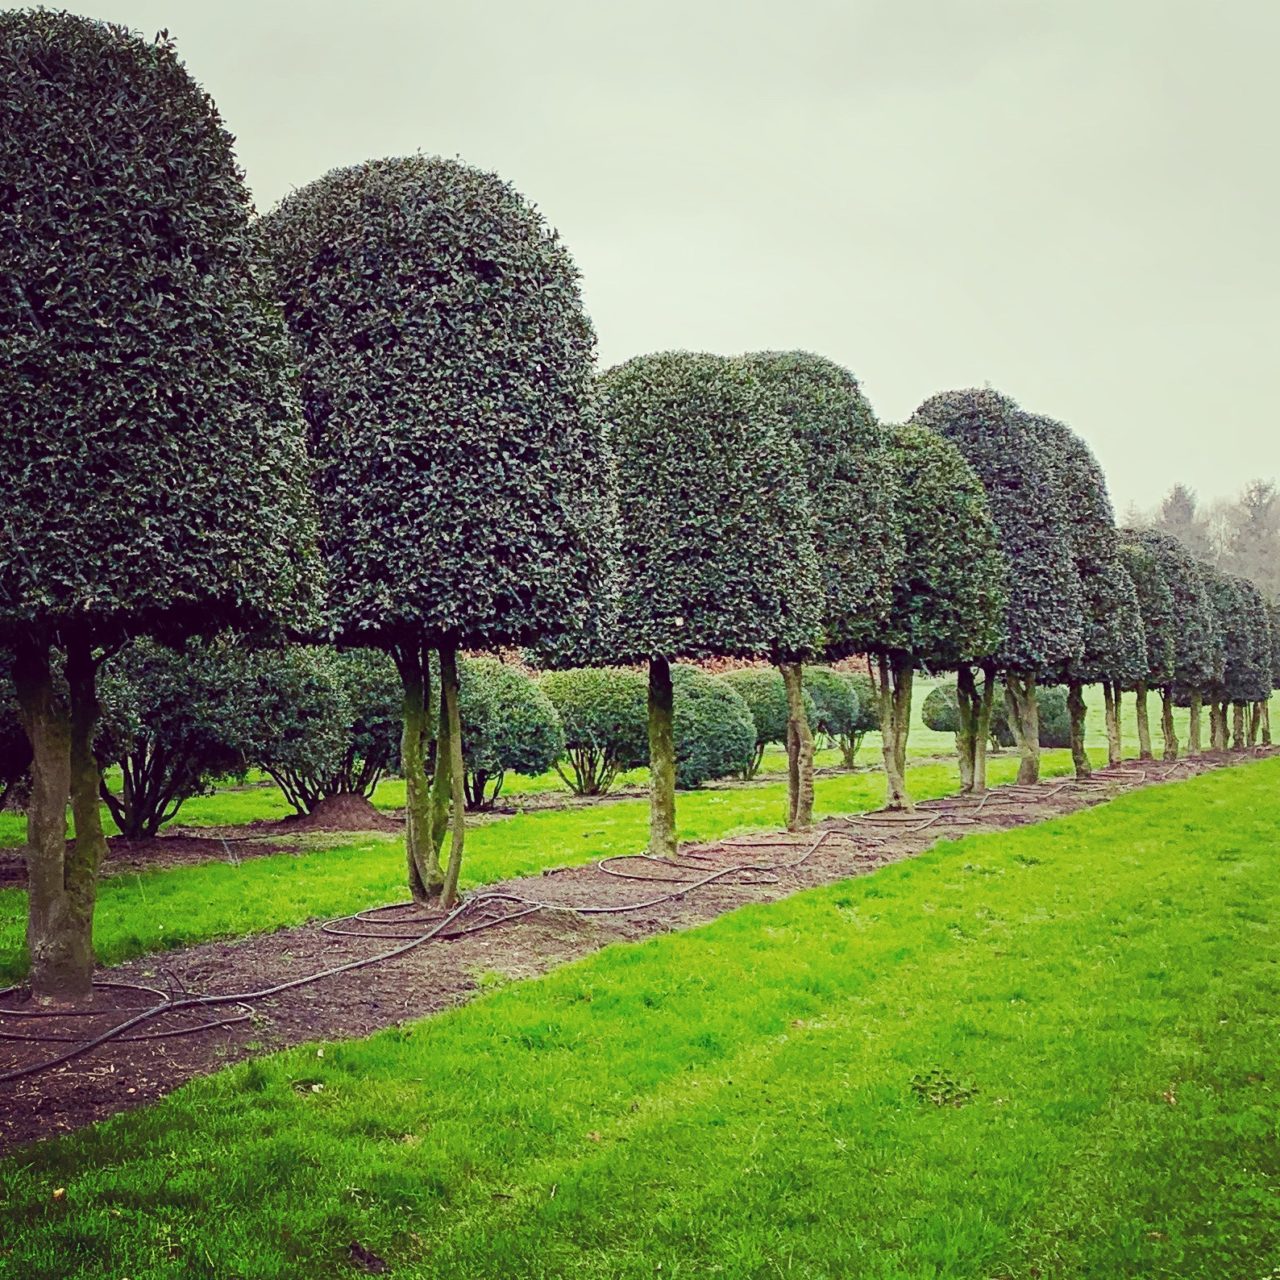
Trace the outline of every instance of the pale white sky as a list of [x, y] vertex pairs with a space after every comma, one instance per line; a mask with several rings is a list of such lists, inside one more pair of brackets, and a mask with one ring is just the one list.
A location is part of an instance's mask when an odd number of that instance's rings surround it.
[[1232, 492], [1254, 475], [1280, 478], [1280, 434], [1273, 419], [1280, 271], [1273, 242], [1280, 215], [1274, 132], [1280, 119], [1280, 4], [1273, 0], [734, 0], [719, 2], [345, 0], [118, 0], [79, 7], [150, 34], [168, 27], [191, 71], [221, 106], [260, 209], [335, 166], [414, 150], [456, 156], [509, 177], [557, 225], [580, 265], [604, 363], [671, 346], [723, 351], [806, 346], [853, 368], [883, 418], [898, 421], [935, 390], [988, 383], [1071, 425], [1091, 443], [1108, 474], [1116, 507], [1151, 504], [1178, 478], [1208, 498]]

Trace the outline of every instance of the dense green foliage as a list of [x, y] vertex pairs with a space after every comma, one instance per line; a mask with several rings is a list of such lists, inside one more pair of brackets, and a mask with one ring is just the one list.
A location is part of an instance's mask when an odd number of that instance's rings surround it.
[[[744, 775], [748, 779], [754, 776], [760, 766], [766, 746], [787, 742], [788, 704], [783, 677], [777, 669], [772, 667], [755, 668], [745, 668], [725, 673], [722, 677], [746, 702], [755, 728], [756, 745], [752, 760]], [[816, 705], [807, 690], [804, 695], [804, 703], [810, 726], [815, 728]]]
[[1173, 682], [1178, 636], [1178, 622], [1175, 616], [1174, 597], [1159, 558], [1152, 547], [1131, 541], [1122, 541], [1117, 555], [1134, 586], [1142, 623], [1144, 657], [1142, 678], [1152, 687], [1163, 687]]
[[575, 668], [544, 673], [539, 682], [560, 718], [565, 740], [565, 757], [561, 775], [574, 793], [592, 795], [606, 793], [620, 773], [643, 764], [648, 758], [647, 714], [647, 686], [645, 678], [636, 671], [620, 668]]
[[209, 792], [217, 779], [242, 774], [254, 715], [244, 665], [232, 640], [191, 641], [181, 653], [146, 639], [138, 639], [108, 660], [98, 684], [103, 713], [95, 749], [102, 765], [117, 765], [122, 776], [118, 793], [102, 783], [102, 795], [121, 834], [135, 838], [155, 836], [162, 825], [174, 819], [187, 799]]
[[612, 551], [611, 482], [602, 432], [589, 404], [594, 335], [581, 303], [577, 269], [542, 215], [501, 179], [451, 160], [411, 156], [338, 169], [288, 197], [260, 223], [296, 352], [315, 471], [333, 633], [348, 643], [390, 645], [405, 639], [478, 646], [522, 643], [588, 626], [610, 599], [608, 566]]
[[887, 435], [878, 423], [853, 374], [832, 361], [807, 351], [753, 353], [744, 360], [762, 386], [766, 404], [798, 446], [808, 495], [824, 601], [822, 651], [832, 659], [866, 651], [887, 620], [902, 542], [897, 516], [897, 491]]
[[755, 754], [756, 730], [749, 706], [740, 694], [723, 679], [687, 665], [673, 666], [675, 761], [676, 785], [683, 789], [694, 789], [711, 780], [742, 774], [747, 771]]
[[1005, 670], [1035, 675], [1045, 673], [1082, 656], [1081, 588], [1060, 495], [1029, 419], [1012, 400], [992, 390], [977, 389], [940, 393], [925, 401], [916, 411], [912, 421], [937, 432], [955, 444], [983, 484], [1008, 565], [1008, 602], [998, 664]]
[[313, 526], [303, 434], [285, 336], [249, 234], [250, 203], [225, 130], [209, 97], [190, 79], [166, 34], [149, 44], [118, 27], [40, 9], [0, 13], [0, 241], [5, 247], [5, 285], [0, 295], [0, 483], [0, 632], [44, 635], [68, 624], [100, 641], [142, 631], [179, 634], [269, 623], [298, 606], [311, 585]]
[[467, 804], [476, 809], [492, 808], [501, 790], [506, 772], [538, 774], [550, 769], [564, 754], [565, 738], [560, 719], [548, 694], [526, 673], [492, 658], [467, 658], [460, 665], [460, 711], [462, 731], [462, 751], [466, 774]]
[[1071, 738], [1070, 719], [1066, 690], [1058, 686], [1045, 685], [1037, 688], [1036, 695], [1038, 709], [1039, 743], [1043, 748], [1064, 748], [1070, 745]]
[[617, 458], [622, 579], [619, 627], [609, 648], [616, 659], [733, 656], [769, 659], [810, 650], [818, 638], [822, 596], [799, 450], [768, 406], [757, 382], [743, 362], [712, 355], [674, 352], [638, 357], [606, 372], [600, 380], [600, 412], [610, 427]]
[[1268, 607], [1268, 618], [1270, 630], [1271, 646], [1271, 663], [1273, 688], [1280, 689], [1280, 601], [1273, 601]]
[[1280, 865], [1272, 854], [1280, 768], [1274, 760], [1140, 793], [1042, 826], [939, 844], [923, 857], [636, 946], [615, 946], [541, 979], [505, 985], [460, 1010], [356, 1042], [300, 1047], [195, 1082], [159, 1104], [11, 1158], [0, 1172], [7, 1262], [24, 1280], [251, 1275], [274, 1280], [341, 1275], [356, 1239], [401, 1277], [775, 1275], [984, 1280], [996, 1276], [1262, 1278], [1272, 1270], [1280, 1235], [1270, 1051], [1276, 1032]]
[[1219, 699], [1235, 703], [1246, 703], [1268, 698], [1272, 689], [1271, 640], [1265, 603], [1256, 588], [1246, 579], [1209, 571], [1210, 592], [1216, 611], [1223, 639], [1224, 660], [1221, 681], [1212, 687]]
[[[1055, 686], [1040, 686], [1036, 692], [1039, 715], [1039, 744], [1046, 748], [1061, 748], [1070, 745], [1070, 729], [1065, 690]], [[955, 683], [948, 682], [935, 686], [925, 698], [921, 713], [924, 724], [933, 731], [960, 733], [960, 726]], [[997, 749], [1013, 746], [1014, 737], [1010, 728], [1003, 687], [997, 682], [994, 689], [990, 728], [991, 745]]]
[[870, 682], [865, 676], [821, 666], [805, 667], [803, 675], [804, 687], [813, 704], [811, 726], [815, 732], [837, 739], [866, 731], [874, 726], [864, 712], [859, 694], [859, 681], [863, 682], [869, 691]]
[[890, 436], [903, 555], [894, 574], [891, 606], [885, 627], [870, 642], [869, 649], [940, 669], [987, 657], [999, 647], [1008, 600], [1007, 579], [1008, 567], [983, 485], [956, 446], [940, 435], [917, 424], [893, 428]]

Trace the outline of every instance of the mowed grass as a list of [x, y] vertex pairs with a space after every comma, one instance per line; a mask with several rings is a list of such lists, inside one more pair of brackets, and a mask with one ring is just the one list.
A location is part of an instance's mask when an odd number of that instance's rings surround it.
[[315, 1277], [351, 1274], [351, 1242], [385, 1259], [396, 1277], [858, 1277], [862, 1280], [990, 1280], [1019, 1277], [1264, 1280], [1280, 1263], [1277, 1033], [1280, 1029], [1280, 761], [1270, 760], [1152, 789], [1037, 827], [955, 841], [866, 877], [735, 913], [701, 929], [604, 951], [542, 979], [510, 985], [452, 1013], [364, 1040], [285, 1052], [190, 1084], [164, 1102], [0, 1163], [0, 1268], [22, 1277]]
[[[100, 882], [94, 925], [95, 950], [101, 962], [111, 964], [145, 954], [210, 940], [265, 932], [404, 898], [407, 880], [402, 839], [394, 834], [335, 838], [342, 843], [297, 854], [280, 854], [106, 877]], [[461, 883], [466, 887], [644, 849], [647, 833], [648, 801], [626, 800], [582, 809], [532, 812], [480, 823], [469, 829]], [[700, 840], [785, 825], [785, 783], [753, 787], [680, 793], [677, 806], [681, 839]], [[817, 779], [816, 810], [819, 815], [869, 810], [883, 804], [884, 780], [879, 773], [855, 773]], [[0, 890], [0, 982], [14, 982], [26, 974], [26, 892], [21, 889]], [[959, 785], [954, 765], [932, 764], [913, 768], [910, 782], [918, 799], [950, 793]], [[993, 764], [993, 782], [1012, 780], [1017, 762], [1006, 753]], [[1046, 758], [1047, 774], [1069, 772], [1069, 757], [1060, 751]]]

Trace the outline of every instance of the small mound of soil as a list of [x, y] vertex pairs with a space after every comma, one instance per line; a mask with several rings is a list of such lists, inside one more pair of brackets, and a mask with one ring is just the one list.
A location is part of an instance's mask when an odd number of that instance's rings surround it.
[[402, 830], [402, 824], [394, 819], [379, 812], [364, 796], [353, 793], [344, 793], [320, 800], [308, 815], [284, 819], [279, 825], [281, 830], [303, 831], [396, 832]]

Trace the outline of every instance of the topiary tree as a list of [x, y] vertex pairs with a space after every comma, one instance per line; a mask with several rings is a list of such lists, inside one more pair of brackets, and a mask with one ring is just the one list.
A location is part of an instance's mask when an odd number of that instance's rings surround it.
[[1067, 425], [1041, 415], [1027, 415], [1027, 420], [1039, 444], [1042, 457], [1058, 491], [1081, 590], [1083, 642], [1081, 654], [1063, 663], [1056, 674], [1066, 684], [1071, 726], [1071, 746], [1077, 778], [1086, 778], [1093, 772], [1085, 747], [1085, 684], [1101, 683], [1104, 695], [1109, 764], [1118, 764], [1122, 755], [1119, 713], [1121, 691], [1134, 687], [1140, 679], [1146, 654], [1136, 590], [1119, 560], [1119, 542], [1105, 477], [1091, 451]]
[[[1134, 684], [1140, 759], [1149, 760], [1153, 758], [1148, 706], [1149, 688], [1172, 689], [1176, 649], [1176, 626], [1174, 616], [1174, 598], [1159, 559], [1150, 547], [1123, 540], [1117, 553], [1134, 587], [1141, 617], [1144, 653], [1140, 677]], [[1172, 716], [1172, 695], [1165, 700], [1162, 721], [1165, 759], [1176, 759], [1177, 745]]]
[[[923, 665], [932, 670], [963, 668], [993, 653], [1000, 642], [1002, 622], [1007, 603], [1006, 564], [982, 484], [954, 444], [921, 425], [892, 428], [892, 453], [897, 481], [899, 523], [904, 541], [887, 622], [869, 649], [878, 656], [878, 707], [890, 808], [911, 808], [906, 786], [906, 749], [910, 722], [914, 669]], [[972, 752], [961, 750], [961, 777], [967, 789], [973, 789]], [[966, 743], [977, 729], [962, 712], [961, 733]]]
[[[815, 732], [822, 733], [839, 748], [844, 766], [851, 769], [865, 733], [876, 727], [875, 704], [872, 686], [868, 677], [856, 673], [824, 667], [809, 667], [804, 674], [805, 686], [814, 706], [812, 725]], [[868, 705], [864, 708], [863, 701], [864, 696]]]
[[810, 651], [819, 627], [821, 594], [808, 505], [795, 444], [768, 411], [756, 380], [742, 361], [709, 355], [666, 353], [636, 358], [607, 372], [600, 381], [600, 412], [609, 425], [617, 459], [621, 536], [619, 625], [611, 646], [615, 660], [647, 662], [651, 783], [650, 853], [671, 857], [676, 849], [674, 794], [676, 775], [671, 664], [674, 659], [726, 656], [790, 662]]
[[[1037, 690], [1039, 734], [1041, 748], [1065, 747], [1070, 745], [1070, 721], [1065, 690], [1051, 686], [1039, 686]], [[921, 718], [926, 727], [938, 732], [962, 733], [957, 685], [944, 683], [933, 687], [922, 706]], [[1008, 728], [1006, 707], [1002, 688], [997, 684], [994, 691], [990, 725], [989, 742], [991, 748], [996, 750], [1013, 744], [1014, 739]]]
[[252, 716], [245, 663], [232, 641], [189, 642], [182, 653], [141, 638], [111, 657], [102, 669], [99, 695], [103, 710], [95, 746], [100, 765], [117, 764], [121, 773], [120, 791], [112, 791], [103, 780], [99, 791], [122, 835], [133, 839], [155, 837], [164, 825], [174, 820], [187, 799], [210, 792], [217, 779], [244, 776], [247, 732]]
[[[764, 389], [769, 413], [776, 415], [798, 447], [809, 500], [822, 592], [822, 651], [831, 661], [867, 651], [888, 617], [895, 577], [903, 549], [896, 513], [895, 479], [887, 433], [880, 427], [853, 374], [829, 359], [804, 351], [754, 353], [744, 358]], [[803, 670], [799, 661], [784, 663], [781, 668], [788, 696], [789, 826], [802, 829], [811, 825], [813, 801], [813, 737], [802, 700]]]
[[1002, 671], [1014, 713], [1010, 720], [1021, 751], [1019, 782], [1034, 782], [1039, 776], [1039, 740], [1035, 691], [1037, 680], [1083, 655], [1081, 590], [1061, 499], [1032, 423], [1012, 400], [988, 388], [940, 393], [923, 402], [912, 421], [936, 431], [956, 445], [983, 484], [1008, 566], [1008, 601], [1005, 612], [1002, 643], [995, 652], [977, 665], [984, 673], [984, 690], [979, 700], [971, 663], [958, 670], [960, 696], [976, 726], [973, 790], [985, 789], [984, 748], [996, 673]]
[[607, 793], [620, 773], [644, 764], [648, 756], [646, 681], [638, 672], [623, 668], [577, 668], [543, 673], [539, 682], [559, 716], [565, 739], [564, 759], [553, 767], [574, 793], [581, 795], [601, 795]]
[[[742, 773], [743, 780], [750, 780], [758, 773], [766, 746], [772, 743], [787, 743], [791, 724], [788, 692], [783, 674], [775, 668], [757, 667], [726, 672], [722, 677], [746, 702], [755, 727], [755, 749], [751, 760]], [[817, 714], [811, 694], [803, 690], [802, 699], [806, 727], [814, 728]]]
[[1203, 567], [1173, 537], [1155, 530], [1127, 528], [1121, 531], [1122, 540], [1151, 554], [1172, 597], [1173, 679], [1161, 687], [1165, 759], [1176, 759], [1178, 744], [1173, 732], [1173, 707], [1180, 699], [1190, 706], [1188, 751], [1194, 755], [1201, 750], [1201, 704], [1209, 689], [1221, 678], [1223, 659], [1222, 635]]
[[[284, 335], [248, 232], [249, 200], [216, 107], [183, 68], [166, 34], [149, 44], [117, 26], [38, 9], [0, 13], [0, 241], [5, 245], [5, 288], [0, 291], [0, 365], [10, 373], [0, 390], [0, 639], [15, 650], [14, 681], [33, 756], [28, 848], [30, 981], [39, 999], [88, 1000], [91, 994], [93, 912], [98, 861], [105, 847], [99, 811], [99, 771], [93, 749], [98, 720], [97, 669], [104, 656], [133, 634], [175, 637], [273, 624], [308, 594], [313, 532], [307, 464]], [[65, 843], [68, 797], [77, 838]]]
[[472, 809], [485, 810], [493, 808], [509, 771], [535, 776], [549, 770], [564, 754], [566, 742], [558, 714], [546, 692], [527, 674], [492, 658], [470, 658], [462, 661], [460, 685], [460, 710], [467, 802]]
[[757, 729], [747, 702], [728, 681], [691, 666], [679, 664], [672, 667], [673, 695], [673, 731], [676, 785], [682, 789], [695, 789], [708, 781], [742, 774], [754, 753]]
[[[1269, 606], [1268, 618], [1271, 643], [1271, 662], [1273, 690], [1280, 689], [1280, 601], [1272, 601]], [[1272, 736], [1270, 716], [1270, 698], [1263, 702], [1261, 734], [1264, 745], [1272, 745]]]
[[1271, 640], [1266, 603], [1255, 585], [1246, 578], [1236, 576], [1230, 579], [1236, 598], [1236, 610], [1230, 621], [1230, 629], [1224, 628], [1226, 635], [1226, 656], [1223, 692], [1232, 707], [1232, 746], [1238, 750], [1256, 745], [1261, 718], [1261, 705], [1269, 699], [1272, 687]]
[[[341, 645], [382, 648], [393, 656], [403, 683], [402, 765], [406, 783], [408, 873], [414, 898], [454, 903], [464, 843], [464, 769], [460, 743], [457, 654], [461, 648], [490, 649], [591, 632], [610, 614], [614, 488], [604, 433], [590, 407], [594, 334], [582, 307], [577, 269], [544, 218], [502, 179], [454, 161], [413, 155], [338, 169], [290, 196], [261, 223], [299, 364], [321, 516], [321, 544], [329, 574], [329, 628]], [[427, 789], [431, 650], [439, 653], [440, 711], [432, 790]], [[452, 833], [447, 869], [439, 864], [446, 829]]]

